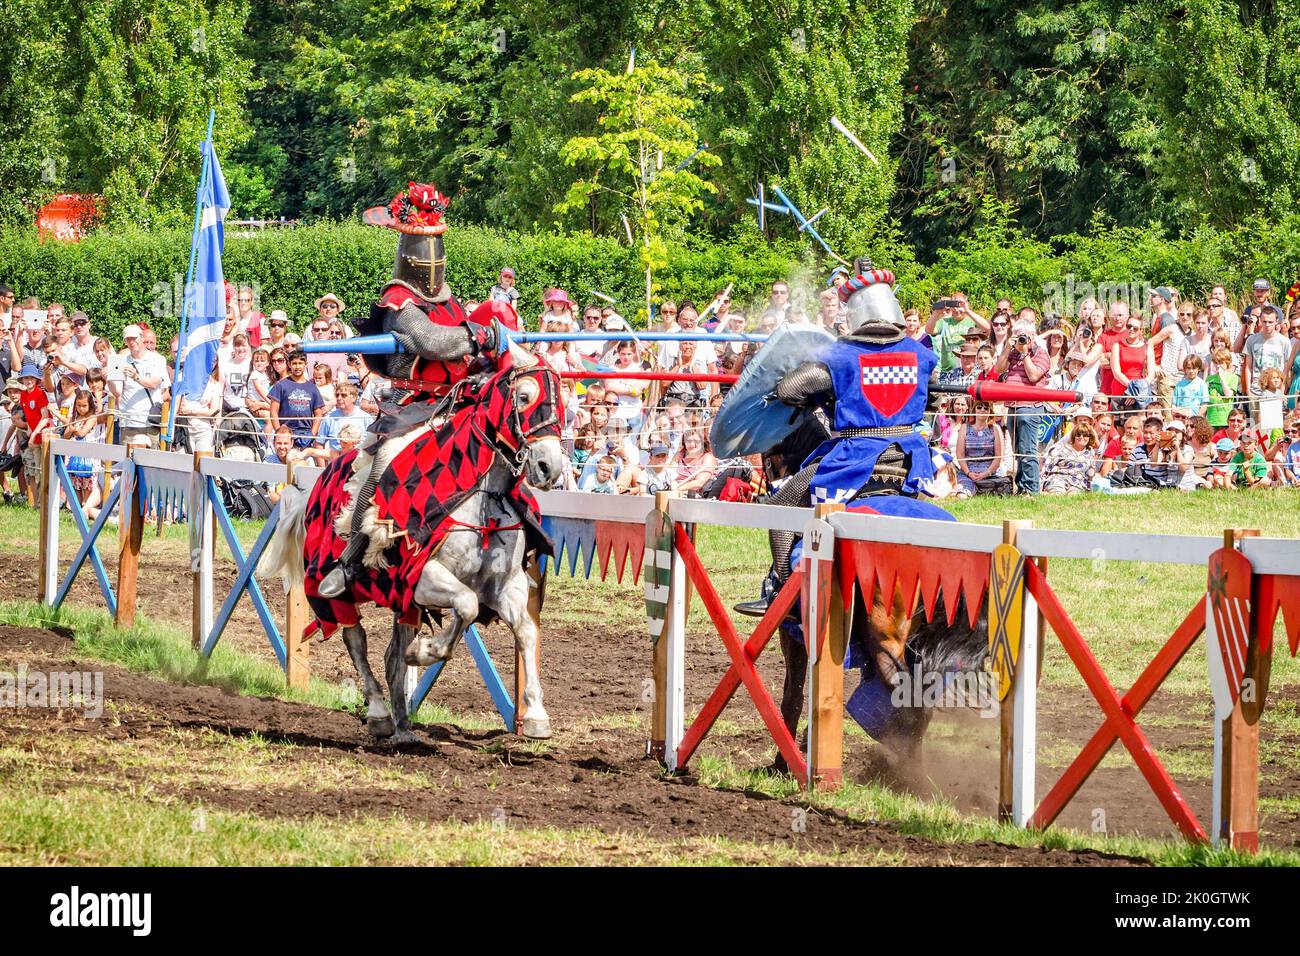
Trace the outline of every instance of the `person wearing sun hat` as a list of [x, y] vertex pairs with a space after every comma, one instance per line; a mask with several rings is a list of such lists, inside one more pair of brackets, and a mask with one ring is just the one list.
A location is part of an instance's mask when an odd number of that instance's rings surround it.
[[316, 329], [320, 327], [327, 327], [332, 323], [339, 320], [345, 308], [344, 302], [333, 292], [328, 292], [314, 300], [313, 305], [318, 311], [318, 316], [303, 330], [302, 337], [303, 341], [310, 341], [327, 338], [327, 334], [318, 334]]
[[569, 297], [566, 291], [559, 287], [548, 289], [543, 298], [543, 304], [546, 310], [541, 316], [539, 322], [544, 323], [566, 320], [572, 327], [573, 321], [573, 315], [576, 305]]

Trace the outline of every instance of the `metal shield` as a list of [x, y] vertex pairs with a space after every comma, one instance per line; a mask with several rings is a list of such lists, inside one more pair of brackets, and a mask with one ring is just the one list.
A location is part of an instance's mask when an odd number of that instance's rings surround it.
[[766, 452], [797, 429], [808, 412], [802, 409], [793, 409], [776, 400], [774, 393], [778, 380], [805, 361], [816, 361], [835, 340], [834, 336], [820, 328], [794, 328], [783, 325], [774, 331], [762, 348], [746, 366], [736, 383], [728, 393], [711, 427], [710, 440], [717, 457], [733, 457]]

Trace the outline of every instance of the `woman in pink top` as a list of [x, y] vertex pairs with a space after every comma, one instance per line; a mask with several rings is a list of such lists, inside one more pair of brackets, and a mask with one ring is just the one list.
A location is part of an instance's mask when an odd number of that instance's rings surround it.
[[685, 495], [692, 492], [697, 494], [712, 479], [717, 468], [717, 460], [709, 449], [707, 439], [700, 430], [692, 429], [683, 434], [682, 447], [677, 459], [676, 468], [677, 490]]

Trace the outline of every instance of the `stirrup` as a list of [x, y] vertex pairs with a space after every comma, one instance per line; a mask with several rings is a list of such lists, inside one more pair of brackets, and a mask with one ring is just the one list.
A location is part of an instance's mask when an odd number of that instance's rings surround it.
[[736, 612], [746, 616], [761, 618], [765, 615], [770, 606], [770, 597], [765, 596], [751, 601], [738, 603], [733, 607]]
[[331, 599], [339, 596], [350, 590], [356, 578], [356, 571], [352, 565], [340, 562], [323, 578], [318, 586], [317, 592], [320, 596]]

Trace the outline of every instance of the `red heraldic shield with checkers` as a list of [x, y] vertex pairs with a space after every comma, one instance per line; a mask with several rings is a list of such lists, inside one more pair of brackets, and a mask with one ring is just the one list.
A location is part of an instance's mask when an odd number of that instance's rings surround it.
[[918, 369], [916, 355], [906, 352], [885, 352], [881, 353], [863, 353], [858, 356], [861, 373], [861, 384], [863, 395], [870, 405], [886, 416], [896, 415], [905, 406], [915, 392], [918, 384]]

